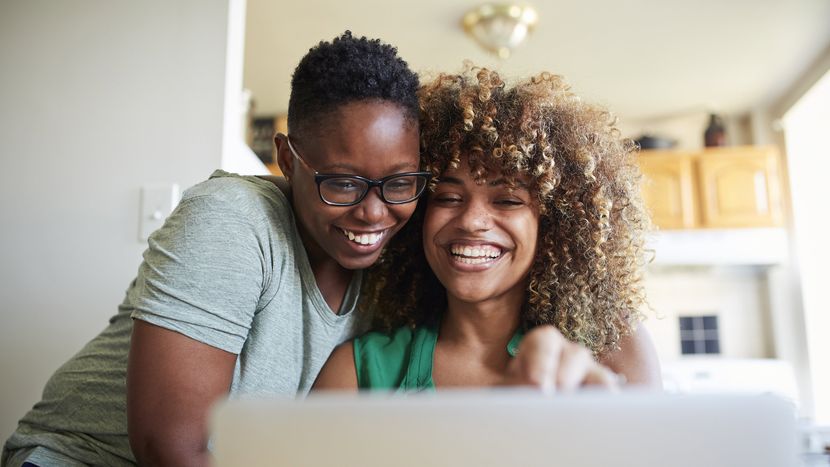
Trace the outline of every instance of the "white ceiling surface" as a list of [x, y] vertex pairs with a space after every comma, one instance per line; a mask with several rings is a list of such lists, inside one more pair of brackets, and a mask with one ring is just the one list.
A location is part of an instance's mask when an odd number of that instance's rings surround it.
[[579, 95], [604, 105], [623, 118], [634, 119], [678, 115], [712, 109], [726, 114], [740, 114], [778, 99], [830, 44], [830, 0], [599, 0], [565, 1], [535, 0], [532, 4], [540, 14], [537, 28], [512, 57], [503, 62], [483, 51], [463, 32], [459, 22], [466, 11], [482, 3], [470, 0], [421, 0], [416, 3], [391, 0], [316, 0], [294, 1], [248, 0], [244, 85], [252, 91], [258, 115], [286, 112], [292, 68], [312, 45], [350, 29], [356, 34], [377, 37], [397, 46], [402, 57], [418, 72], [459, 71], [464, 59], [501, 70], [507, 77], [520, 77], [544, 70], [564, 75]]

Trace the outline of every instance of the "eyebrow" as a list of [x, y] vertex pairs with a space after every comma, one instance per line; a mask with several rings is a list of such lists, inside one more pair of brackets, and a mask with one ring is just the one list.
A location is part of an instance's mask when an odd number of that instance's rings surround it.
[[[361, 171], [357, 168], [349, 164], [338, 163], [321, 168], [317, 170], [320, 174], [338, 174], [334, 171], [341, 170], [347, 172], [341, 175], [356, 175]], [[418, 171], [417, 166], [413, 169], [411, 165], [407, 163], [400, 163], [390, 168], [390, 174], [394, 174], [404, 172]]]
[[[465, 184], [461, 179], [454, 177], [449, 177], [443, 176], [438, 178], [438, 183], [445, 183], [453, 185], [462, 186]], [[492, 187], [506, 185], [508, 184], [506, 178], [502, 178], [489, 182], [488, 185]], [[516, 186], [523, 189], [527, 189], [530, 187], [528, 185], [520, 180], [516, 180]]]
[[448, 184], [462, 186], [465, 184], [460, 179], [453, 177], [440, 176], [436, 181], [440, 184]]

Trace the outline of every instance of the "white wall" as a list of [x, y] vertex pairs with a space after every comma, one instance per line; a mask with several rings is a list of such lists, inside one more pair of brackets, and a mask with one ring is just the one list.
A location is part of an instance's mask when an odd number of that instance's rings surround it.
[[652, 336], [661, 361], [665, 362], [681, 358], [678, 316], [718, 315], [721, 356], [728, 358], [767, 358], [773, 356], [772, 343], [764, 268], [747, 266], [651, 266], [647, 272], [645, 284], [650, 310], [645, 313], [650, 317], [644, 323]]
[[[701, 109], [676, 114], [643, 119], [629, 118], [621, 116], [617, 126], [625, 137], [636, 139], [643, 135], [657, 136], [674, 140], [676, 149], [687, 150], [698, 150], [704, 148], [704, 134], [709, 122], [709, 112]], [[753, 144], [752, 136], [748, 127], [748, 121], [746, 117], [741, 115], [721, 115], [724, 121], [727, 145], [742, 145]]]
[[827, 330], [830, 325], [830, 316], [827, 297], [827, 266], [830, 261], [830, 247], [827, 243], [827, 233], [829, 226], [826, 190], [827, 175], [830, 170], [830, 145], [827, 141], [827, 131], [830, 126], [830, 68], [823, 77], [784, 115], [792, 199], [796, 260], [801, 287], [807, 347], [811, 369], [811, 378], [816, 421], [824, 425], [830, 424], [830, 365], [827, 360], [830, 356], [830, 342], [827, 338]]
[[135, 272], [145, 245], [138, 241], [139, 187], [151, 182], [177, 182], [184, 188], [208, 176], [222, 161], [222, 130], [229, 0], [144, 0], [140, 2], [104, 0], [53, 1], [39, 0], [2, 0], [0, 8], [0, 215], [0, 440], [5, 440], [16, 425], [16, 421], [36, 401], [49, 374], [107, 324]]

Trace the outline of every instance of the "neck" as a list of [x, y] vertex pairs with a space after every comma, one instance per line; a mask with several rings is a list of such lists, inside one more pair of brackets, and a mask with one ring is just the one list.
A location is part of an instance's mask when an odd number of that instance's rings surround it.
[[493, 386], [503, 379], [511, 359], [507, 351], [507, 346], [519, 325], [523, 292], [517, 296], [472, 303], [466, 302], [448, 295], [448, 307], [442, 321], [434, 356], [433, 380], [437, 386]]
[[501, 353], [520, 325], [520, 314], [525, 294], [524, 287], [496, 298], [480, 302], [465, 302], [448, 294], [448, 307], [441, 324], [440, 337], [447, 344], [469, 347], [477, 347], [481, 349], [491, 348]]
[[309, 261], [310, 266], [318, 288], [329, 306], [334, 313], [338, 313], [346, 291], [354, 272], [341, 266], [336, 260], [326, 253], [306, 230], [301, 222], [297, 222], [297, 228]]

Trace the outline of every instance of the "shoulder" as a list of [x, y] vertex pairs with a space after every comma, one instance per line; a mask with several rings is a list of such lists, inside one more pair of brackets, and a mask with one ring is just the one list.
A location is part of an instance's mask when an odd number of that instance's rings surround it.
[[628, 334], [622, 338], [618, 349], [599, 355], [598, 361], [605, 365], [615, 372], [624, 376], [628, 384], [656, 388], [662, 387], [661, 373], [659, 362], [654, 345], [646, 328], [640, 323]]
[[250, 218], [275, 216], [282, 217], [291, 216], [291, 207], [285, 195], [274, 183], [255, 176], [243, 176], [218, 170], [213, 173], [209, 179], [191, 187], [184, 192], [182, 199], [183, 204], [197, 204], [208, 205], [212, 208], [241, 214]]
[[232, 236], [246, 237], [245, 242], [252, 237], [258, 239], [258, 243], [276, 245], [295, 244], [289, 240], [297, 235], [292, 207], [285, 195], [278, 187], [271, 182], [254, 176], [242, 176], [216, 170], [209, 179], [191, 187], [184, 192], [180, 202], [168, 219], [171, 227], [177, 231], [184, 230], [195, 233], [210, 229], [214, 230], [226, 241], [235, 241]]
[[314, 383], [313, 390], [347, 389], [358, 389], [358, 384], [356, 376], [355, 363], [353, 356], [353, 342], [349, 341], [334, 349], [318, 375]]
[[429, 328], [423, 327], [415, 328], [401, 327], [391, 332], [369, 332], [337, 348], [329, 358], [314, 385], [314, 389], [398, 389], [403, 385], [414, 359], [418, 360], [419, 353], [416, 349], [421, 341], [428, 340], [433, 333]]
[[354, 342], [354, 359], [359, 387], [364, 388], [379, 388], [394, 389], [400, 387], [413, 360], [414, 350], [424, 333], [429, 333], [428, 329], [422, 327], [412, 328], [404, 326], [389, 333], [371, 332], [357, 338]]
[[407, 326], [403, 326], [391, 332], [381, 332], [375, 331], [369, 332], [360, 336], [354, 340], [355, 357], [364, 355], [375, 356], [397, 356], [408, 351], [415, 337], [421, 328], [412, 328]]

